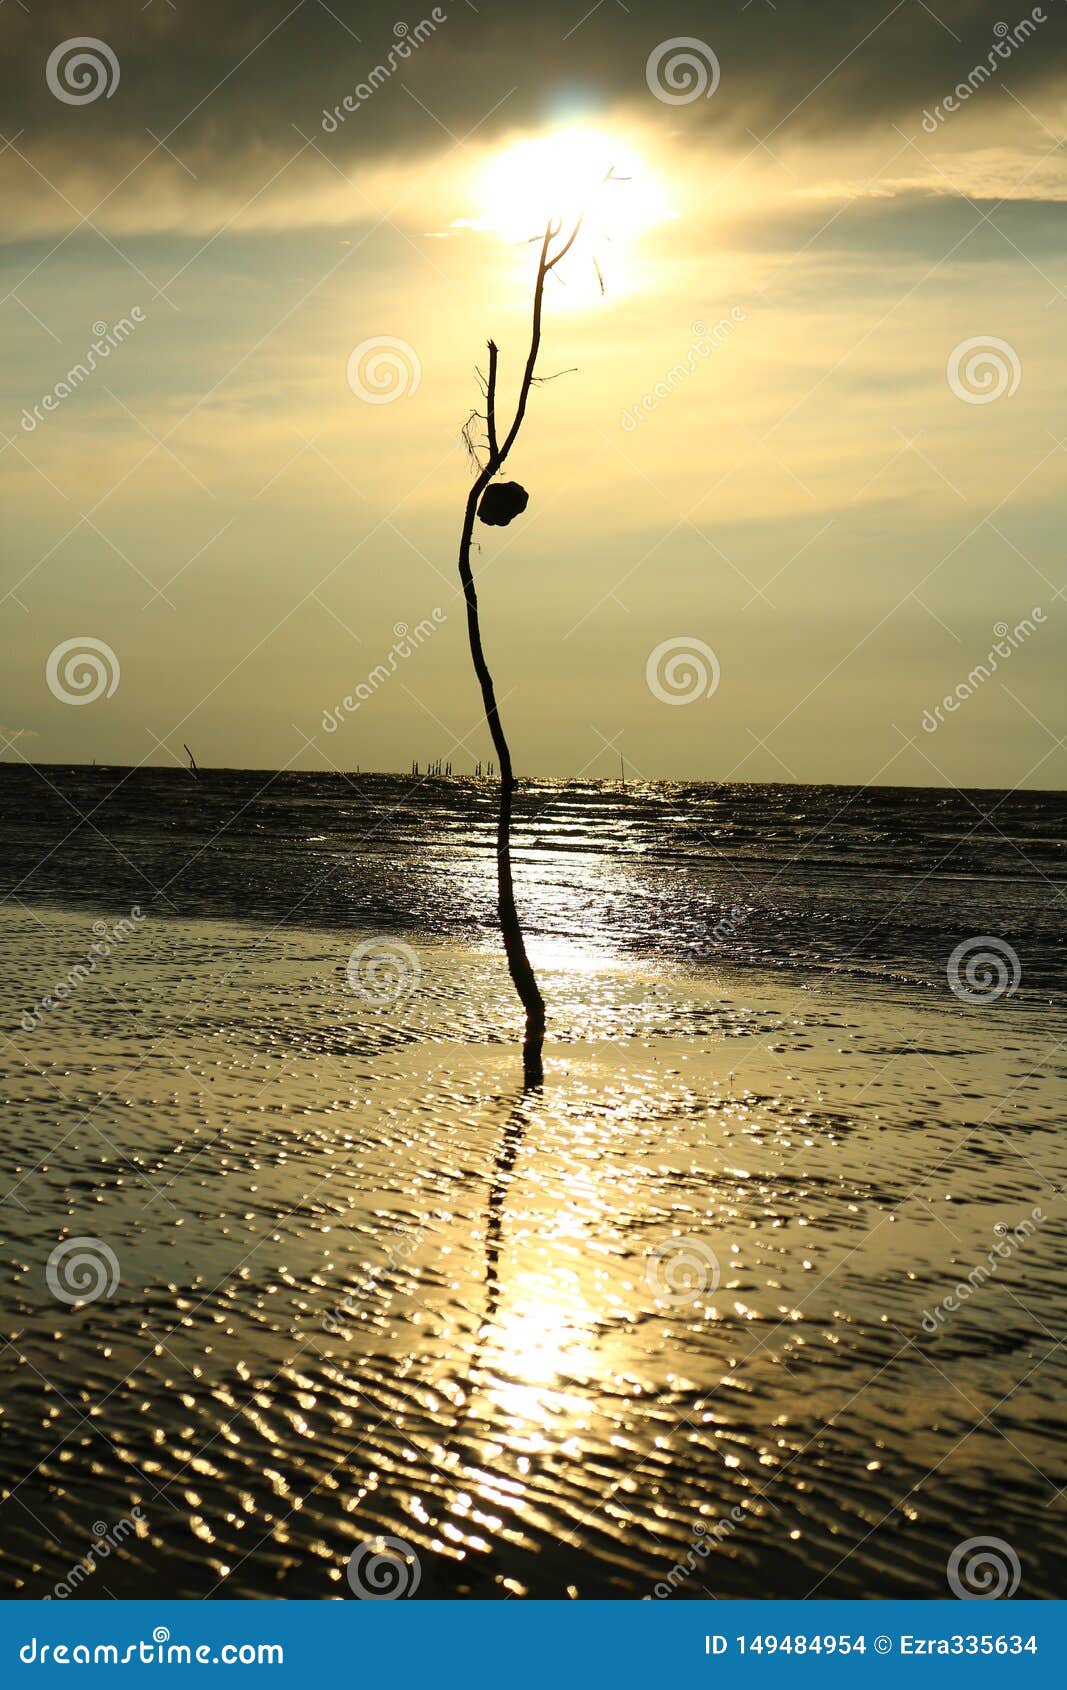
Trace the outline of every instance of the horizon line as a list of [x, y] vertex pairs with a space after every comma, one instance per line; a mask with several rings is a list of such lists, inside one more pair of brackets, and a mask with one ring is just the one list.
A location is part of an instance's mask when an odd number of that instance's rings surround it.
[[[690, 776], [683, 777], [639, 776], [622, 781], [618, 776], [542, 775], [516, 775], [517, 787], [548, 783], [560, 785], [630, 788], [705, 786], [849, 790], [858, 792], [927, 791], [961, 794], [986, 793], [1006, 795], [1067, 796], [1067, 787], [1040, 787], [958, 786], [950, 782], [906, 783], [902, 784], [849, 781], [782, 779], [777, 781]], [[431, 781], [460, 785], [474, 783], [497, 786], [498, 775], [412, 773], [410, 769], [315, 769], [261, 765], [198, 765], [195, 776], [185, 763], [120, 763], [51, 761], [36, 763], [24, 758], [0, 758], [0, 768], [29, 770], [35, 773], [45, 770], [116, 772], [129, 776], [145, 771], [165, 773], [196, 780], [213, 774], [324, 777], [349, 781], [371, 777], [419, 782]]]

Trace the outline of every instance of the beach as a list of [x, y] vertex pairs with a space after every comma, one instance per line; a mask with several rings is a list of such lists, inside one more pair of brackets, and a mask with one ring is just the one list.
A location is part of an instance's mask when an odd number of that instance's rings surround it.
[[[775, 918], [775, 861], [751, 890], [778, 798], [751, 788], [736, 813], [766, 813], [741, 839], [698, 850], [662, 824], [677, 795], [554, 790], [516, 874], [550, 1014], [544, 1092], [521, 1092], [520, 1015], [492, 929], [488, 788], [434, 796], [435, 813], [380, 820], [376, 846], [338, 836], [335, 785], [245, 806], [246, 843], [182, 822], [211, 792], [155, 779], [138, 809], [133, 781], [66, 844], [54, 796], [10, 806], [0, 1018], [5, 1040], [3, 1267], [0, 1574], [8, 1593], [34, 1597], [350, 1597], [345, 1568], [356, 1545], [399, 1539], [400, 1577], [417, 1565], [419, 1598], [945, 1597], [952, 1552], [993, 1534], [1020, 1558], [1020, 1596], [1053, 1596], [1064, 1573], [1064, 1081], [1067, 1062], [1056, 914], [1063, 801], [1022, 794], [1032, 831], [989, 829], [935, 873], [929, 866], [970, 820], [961, 804], [914, 828], [908, 869], [927, 886], [846, 963], [840, 926], [901, 903], [901, 849], [874, 848], [869, 812], [789, 861], [788, 920]], [[946, 962], [960, 940], [1000, 932], [1022, 960], [1018, 981], [970, 986], [970, 1001], [947, 984]], [[309, 852], [348, 892], [292, 911], [295, 885], [310, 893]], [[259, 888], [274, 860], [275, 908]], [[657, 832], [653, 864], [637, 849]]]

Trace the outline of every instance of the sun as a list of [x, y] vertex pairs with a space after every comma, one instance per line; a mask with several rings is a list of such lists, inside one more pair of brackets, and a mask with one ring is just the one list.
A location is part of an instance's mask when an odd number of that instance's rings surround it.
[[475, 202], [479, 213], [475, 226], [519, 245], [540, 236], [550, 218], [559, 220], [565, 232], [582, 216], [583, 228], [568, 265], [568, 289], [577, 303], [599, 293], [598, 268], [611, 295], [631, 291], [634, 281], [633, 250], [651, 227], [672, 215], [664, 187], [637, 152], [612, 135], [584, 127], [566, 127], [522, 137], [493, 154], [475, 184]]

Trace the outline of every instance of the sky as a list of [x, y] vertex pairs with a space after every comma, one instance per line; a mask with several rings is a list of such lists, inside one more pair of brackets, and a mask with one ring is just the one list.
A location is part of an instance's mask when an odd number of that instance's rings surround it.
[[460, 430], [479, 404], [488, 337], [500, 344], [501, 409], [513, 402], [527, 345], [536, 238], [548, 213], [587, 220], [547, 292], [539, 383], [505, 474], [529, 490], [528, 510], [507, 529], [479, 526], [474, 561], [488, 655], [519, 774], [612, 778], [622, 753], [632, 777], [1053, 788], [1065, 785], [1063, 661], [1067, 336], [1067, 30], [1063, 4], [758, 0], [681, 4], [452, 0], [441, 7], [317, 0], [9, 2], [0, 8], [0, 183], [2, 756], [39, 762], [174, 763], [189, 743], [203, 766], [399, 769], [439, 756], [461, 772], [492, 755], [468, 655], [455, 556], [471, 468]]

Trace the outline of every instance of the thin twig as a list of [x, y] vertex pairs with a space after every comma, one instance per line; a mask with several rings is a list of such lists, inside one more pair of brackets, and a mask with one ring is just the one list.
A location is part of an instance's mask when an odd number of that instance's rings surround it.
[[489, 369], [487, 387], [487, 423], [490, 458], [494, 462], [498, 457], [498, 445], [496, 429], [496, 397], [498, 358], [498, 347], [491, 339], [488, 343], [489, 357]]

